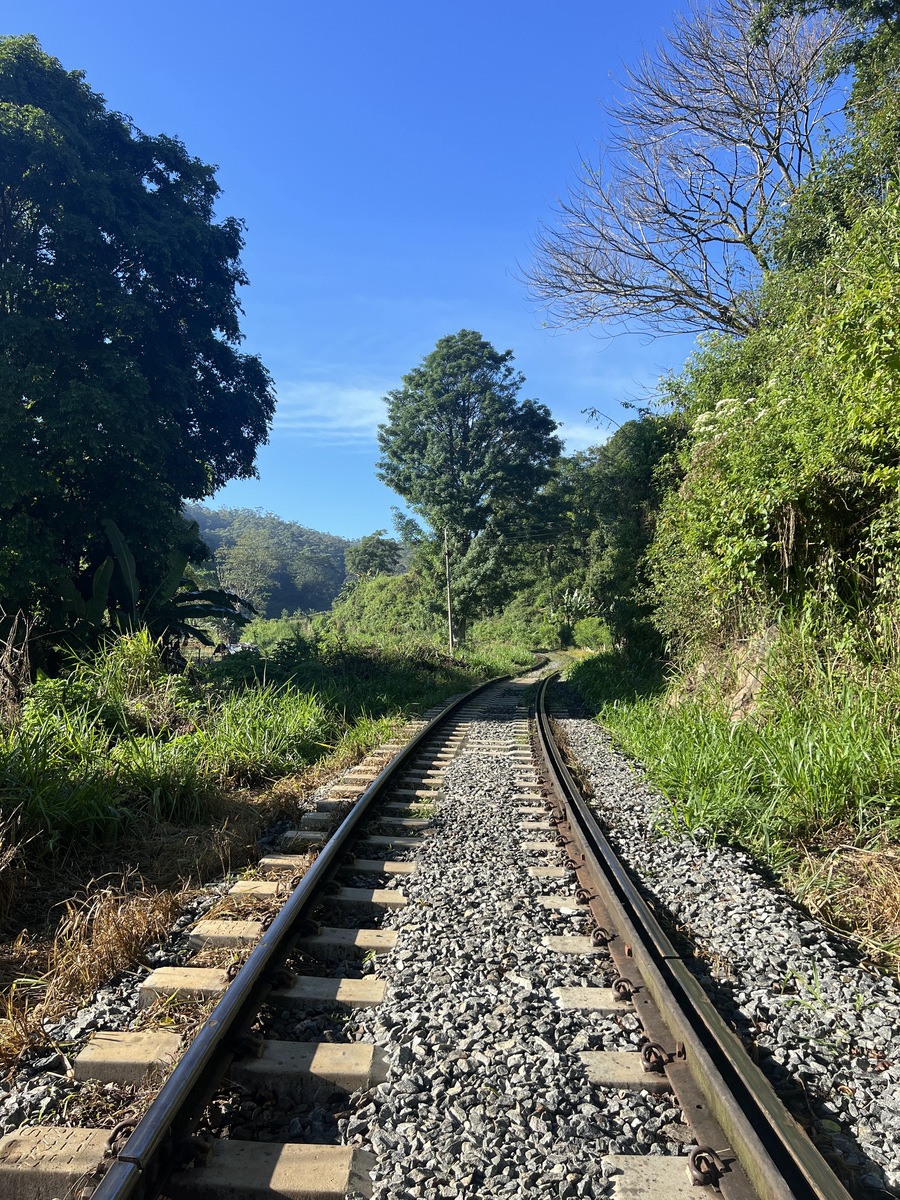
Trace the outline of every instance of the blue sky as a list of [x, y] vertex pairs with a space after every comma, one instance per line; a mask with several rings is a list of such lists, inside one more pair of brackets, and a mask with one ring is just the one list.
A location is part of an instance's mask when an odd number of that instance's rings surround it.
[[262, 508], [312, 527], [354, 538], [391, 524], [390, 506], [400, 502], [374, 476], [382, 396], [444, 336], [465, 327], [478, 330], [499, 349], [511, 348], [527, 381], [521, 394], [548, 403], [571, 450], [604, 440], [607, 430], [587, 422], [581, 410], [596, 407], [613, 421], [628, 419], [619, 402], [651, 388], [663, 369], [680, 366], [693, 344], [687, 336], [654, 340], [584, 331], [550, 331], [517, 277], [541, 221], [547, 221], [579, 158], [592, 155], [602, 128], [601, 101], [643, 46], [654, 43], [676, 7], [670, 0], [568, 2], [555, 9], [534, 0], [430, 0], [327, 4], [190, 0], [126, 6], [119, 0], [5, 0], [3, 33], [33, 32], [67, 69], [82, 68], [90, 85], [146, 132], [179, 135], [191, 153], [218, 166], [222, 214], [241, 216], [247, 223], [244, 263], [251, 283], [243, 292], [245, 349], [259, 354], [274, 376], [280, 401], [270, 443], [258, 453], [259, 481], [232, 482], [207, 503]]

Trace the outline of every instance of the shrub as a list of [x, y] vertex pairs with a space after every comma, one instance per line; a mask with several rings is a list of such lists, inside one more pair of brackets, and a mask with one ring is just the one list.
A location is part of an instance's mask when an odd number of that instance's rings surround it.
[[575, 646], [599, 651], [611, 648], [611, 636], [609, 628], [605, 621], [598, 617], [586, 617], [575, 622], [573, 630], [573, 637]]

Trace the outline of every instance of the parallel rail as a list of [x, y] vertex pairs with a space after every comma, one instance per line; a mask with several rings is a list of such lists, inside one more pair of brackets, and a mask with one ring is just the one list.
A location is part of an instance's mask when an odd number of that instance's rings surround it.
[[[849, 1200], [848, 1194], [797, 1123], [788, 1114], [736, 1035], [726, 1026], [613, 851], [596, 818], [575, 784], [554, 737], [545, 706], [550, 675], [541, 682], [536, 701], [536, 742], [553, 803], [558, 840], [574, 864], [585, 900], [624, 982], [635, 991], [631, 998], [653, 1053], [651, 1065], [663, 1068], [697, 1139], [716, 1153], [697, 1159], [700, 1181], [713, 1180], [727, 1200]], [[237, 1053], [236, 1041], [246, 1034], [271, 991], [284, 985], [285, 965], [353, 840], [377, 803], [421, 747], [476, 696], [501, 681], [493, 680], [463, 695], [425, 726], [367, 787], [284, 904], [162, 1088], [156, 1100], [119, 1149], [93, 1194], [94, 1200], [151, 1200], [163, 1194], [172, 1172], [184, 1165], [204, 1110]]]
[[763, 1200], [848, 1200], [850, 1196], [799, 1125], [784, 1108], [766, 1077], [751, 1059], [741, 1041], [724, 1022], [623, 867], [571, 775], [553, 734], [546, 708], [546, 691], [555, 674], [542, 680], [536, 702], [536, 736], [546, 775], [556, 800], [559, 836], [574, 864], [594, 916], [622, 977], [640, 975], [640, 989], [631, 999], [650, 1039], [667, 1050], [666, 1074], [695, 1132], [725, 1159], [727, 1167], [717, 1184], [728, 1200], [752, 1194]]

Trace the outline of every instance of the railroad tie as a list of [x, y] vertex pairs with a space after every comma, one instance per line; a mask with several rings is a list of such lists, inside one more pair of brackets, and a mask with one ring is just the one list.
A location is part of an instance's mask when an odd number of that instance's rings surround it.
[[166, 1184], [167, 1200], [222, 1200], [223, 1196], [260, 1200], [343, 1200], [348, 1191], [371, 1190], [369, 1178], [375, 1156], [352, 1147], [287, 1143], [269, 1143], [216, 1139], [210, 1156], [203, 1169], [176, 1172]]
[[[303, 975], [287, 988], [275, 990], [271, 993], [272, 1001], [283, 1008], [299, 1007], [304, 1008], [336, 1005], [349, 1008], [367, 1007], [382, 1003], [385, 995], [385, 981], [372, 976], [361, 979], [327, 978]], [[141, 1007], [148, 1007], [160, 998], [172, 997], [199, 1001], [220, 999], [230, 982], [226, 971], [218, 968], [176, 967], [162, 967], [155, 970], [141, 983], [139, 991]]]
[[684, 1158], [679, 1156], [607, 1154], [603, 1160], [611, 1182], [616, 1200], [697, 1200], [697, 1188], [692, 1182]]
[[634, 1051], [580, 1051], [578, 1056], [584, 1067], [589, 1082], [600, 1087], [616, 1089], [657, 1093], [667, 1093], [673, 1091], [666, 1076], [645, 1070], [640, 1052]]
[[371, 953], [377, 955], [388, 953], [396, 946], [399, 936], [397, 932], [392, 930], [322, 926], [318, 933], [302, 937], [297, 942], [297, 949], [319, 960], [326, 960], [345, 957], [349, 952], [361, 955]]
[[237, 949], [251, 947], [259, 940], [265, 929], [263, 922], [256, 920], [237, 920], [205, 919], [196, 923], [187, 936], [189, 944], [194, 950], [215, 947], [220, 948]]
[[270, 1002], [282, 1008], [316, 1009], [321, 1008], [331, 1009], [336, 1006], [351, 1009], [377, 1006], [383, 1003], [386, 992], [386, 981], [370, 975], [362, 979], [301, 976], [287, 988], [274, 990], [270, 993]]
[[263, 1088], [294, 1099], [307, 1098], [326, 1088], [330, 1092], [336, 1089], [348, 1093], [373, 1087], [386, 1077], [387, 1061], [383, 1052], [370, 1043], [301, 1042], [265, 1039], [260, 1057], [247, 1057], [232, 1062], [228, 1074], [232, 1083], [245, 1087]]
[[358, 858], [341, 866], [340, 870], [355, 873], [365, 873], [395, 875], [406, 875], [415, 873], [417, 869], [416, 863], [412, 861], [396, 861], [380, 859], [368, 859]]
[[[328, 894], [327, 899], [328, 904], [351, 905], [365, 905], [388, 908], [399, 908], [405, 906], [407, 901], [403, 893], [397, 889], [342, 887], [337, 892]], [[284, 884], [275, 881], [265, 880], [238, 881], [230, 890], [228, 894], [260, 897], [275, 897], [284, 894]]]
[[580, 905], [574, 896], [552, 895], [541, 895], [537, 897], [538, 904], [545, 908], [558, 912], [570, 914], [586, 913], [590, 910], [584, 905]]
[[111, 1083], [140, 1085], [150, 1075], [168, 1071], [180, 1055], [182, 1044], [181, 1034], [167, 1029], [138, 1031], [97, 1031], [77, 1055], [73, 1062], [74, 1078], [80, 1082], [91, 1079], [104, 1083]]
[[594, 945], [590, 937], [584, 936], [551, 936], [543, 937], [542, 943], [545, 947], [555, 953], [570, 955], [585, 955], [594, 956], [607, 953], [606, 947]]
[[[371, 1190], [370, 1178], [374, 1157], [351, 1146], [324, 1146], [216, 1139], [203, 1170], [176, 1171], [167, 1183], [166, 1194], [172, 1200], [220, 1200], [224, 1194], [248, 1199], [270, 1200], [275, 1195], [287, 1200], [341, 1200], [350, 1192]], [[48, 1196], [71, 1195], [98, 1176], [107, 1157], [108, 1129], [85, 1129], [69, 1126], [40, 1126], [18, 1130], [0, 1138], [0, 1200], [47, 1200]]]
[[616, 1016], [626, 1012], [633, 1012], [633, 1005], [630, 999], [621, 999], [612, 988], [590, 987], [552, 987], [551, 992], [561, 1009], [589, 1011], [605, 1016]]
[[[396, 861], [381, 859], [355, 859], [341, 865], [339, 869], [355, 872], [397, 875], [413, 873], [416, 869], [415, 862]], [[303, 855], [279, 854], [281, 855], [268, 855], [260, 859], [257, 868], [263, 875], [270, 875], [291, 872], [295, 874], [305, 869], [309, 864], [308, 858]]]

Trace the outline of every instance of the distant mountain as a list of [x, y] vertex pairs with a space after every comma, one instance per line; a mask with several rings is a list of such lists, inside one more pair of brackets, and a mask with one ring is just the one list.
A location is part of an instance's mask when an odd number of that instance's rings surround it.
[[201, 537], [213, 553], [216, 573], [222, 585], [252, 601], [262, 616], [277, 617], [283, 612], [327, 610], [343, 584], [346, 575], [344, 554], [351, 541], [283, 519], [273, 514], [242, 508], [211, 509], [201, 505], [185, 505], [185, 516], [198, 522]]

